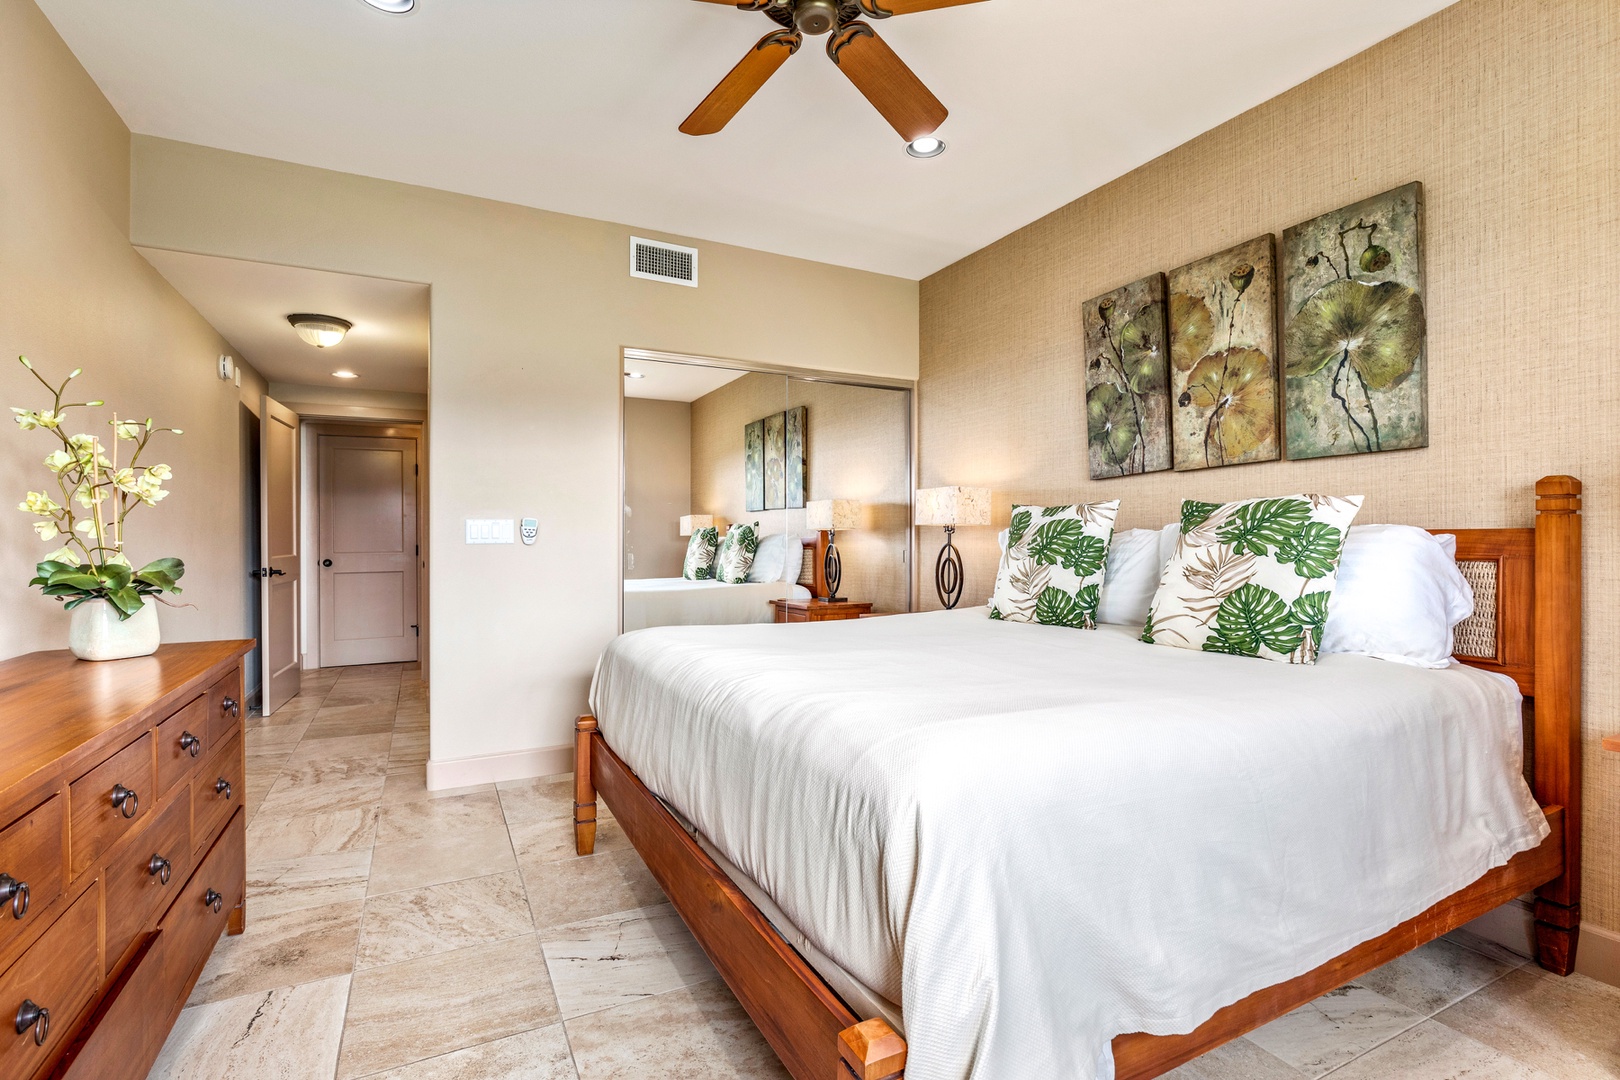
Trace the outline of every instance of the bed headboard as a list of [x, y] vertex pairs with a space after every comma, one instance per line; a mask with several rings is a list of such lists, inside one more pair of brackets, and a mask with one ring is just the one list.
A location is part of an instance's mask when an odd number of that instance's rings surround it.
[[801, 535], [799, 539], [803, 547], [801, 570], [796, 583], [810, 590], [813, 596], [822, 597], [827, 595], [824, 567], [824, 558], [828, 541], [826, 531]]
[[1460, 662], [1513, 677], [1526, 699], [1528, 754], [1532, 787], [1541, 805], [1564, 807], [1564, 875], [1537, 890], [1536, 921], [1565, 929], [1578, 923], [1580, 894], [1582, 585], [1581, 482], [1572, 476], [1554, 475], [1537, 481], [1535, 527], [1518, 529], [1434, 530], [1457, 536], [1457, 564], [1475, 590], [1476, 612], [1456, 630], [1455, 655]]

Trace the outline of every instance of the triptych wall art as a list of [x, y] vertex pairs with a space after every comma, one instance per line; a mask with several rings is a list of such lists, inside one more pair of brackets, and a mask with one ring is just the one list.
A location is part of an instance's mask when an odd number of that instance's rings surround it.
[[1270, 233], [1163, 274], [1155, 274], [1085, 302], [1082, 315], [1090, 476], [1097, 479], [1173, 469], [1196, 470], [1238, 464], [1426, 447], [1427, 414], [1421, 184], [1413, 183], [1284, 230], [1280, 270]]
[[744, 431], [744, 473], [746, 508], [749, 512], [782, 509], [802, 509], [805, 505], [805, 452], [807, 440], [807, 407], [800, 406], [746, 424]]

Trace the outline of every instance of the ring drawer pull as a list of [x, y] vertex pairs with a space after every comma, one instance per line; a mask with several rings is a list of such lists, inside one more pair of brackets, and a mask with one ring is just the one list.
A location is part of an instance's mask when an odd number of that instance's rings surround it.
[[111, 793], [111, 801], [114, 808], [119, 809], [124, 819], [133, 819], [138, 812], [138, 796], [136, 792], [116, 783]]
[[38, 1005], [31, 1000], [25, 999], [17, 1013], [15, 1026], [17, 1035], [23, 1035], [32, 1026], [36, 1045], [43, 1046], [48, 1037], [50, 1022], [50, 1013], [48, 1008]]
[[180, 747], [188, 753], [193, 758], [197, 757], [200, 751], [201, 745], [201, 740], [191, 732], [187, 731], [182, 733], [179, 742]]
[[171, 879], [172, 869], [171, 861], [155, 853], [148, 864], [148, 873], [158, 877], [161, 884], [167, 885]]
[[227, 696], [221, 699], [221, 715], [228, 714], [233, 717], [240, 717], [240, 707], [239, 702], [235, 699]]
[[203, 899], [205, 905], [213, 912], [217, 914], [222, 911], [224, 902], [224, 896], [215, 890], [211, 888], [206, 891]]
[[215, 784], [214, 789], [217, 794], [222, 794], [227, 801], [231, 799], [232, 795], [232, 785], [226, 778], [220, 777]]
[[26, 916], [30, 901], [29, 884], [25, 881], [19, 881], [8, 874], [0, 873], [0, 904], [10, 900], [13, 918], [19, 920]]

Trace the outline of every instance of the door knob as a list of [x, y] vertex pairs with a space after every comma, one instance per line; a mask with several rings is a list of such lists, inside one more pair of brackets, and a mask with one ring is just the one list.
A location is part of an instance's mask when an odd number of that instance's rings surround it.
[[329, 568], [333, 565], [333, 561], [329, 558], [322, 560], [322, 566]]

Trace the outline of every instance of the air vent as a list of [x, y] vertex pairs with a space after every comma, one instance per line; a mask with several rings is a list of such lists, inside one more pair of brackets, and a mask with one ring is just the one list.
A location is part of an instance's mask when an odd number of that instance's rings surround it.
[[693, 287], [698, 285], [698, 250], [631, 236], [630, 273], [632, 277], [678, 284]]

